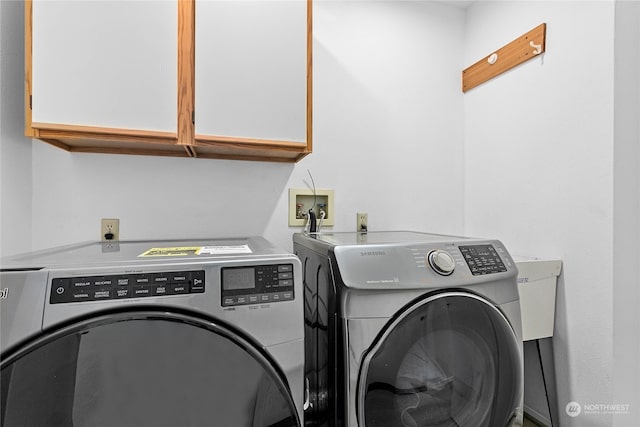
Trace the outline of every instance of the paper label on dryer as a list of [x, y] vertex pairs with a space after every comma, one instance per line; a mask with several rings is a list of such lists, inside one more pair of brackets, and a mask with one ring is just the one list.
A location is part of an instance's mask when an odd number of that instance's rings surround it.
[[244, 245], [218, 246], [205, 246], [201, 248], [199, 255], [216, 255], [239, 254], [251, 254], [252, 250], [248, 247], [250, 246], [246, 244]]
[[138, 256], [140, 257], [174, 257], [179, 256], [198, 255], [202, 247], [166, 247], [162, 248], [151, 248]]
[[247, 244], [243, 245], [219, 246], [178, 247], [174, 247], [152, 248], [139, 255], [139, 257], [168, 257], [212, 255], [252, 254], [252, 251]]

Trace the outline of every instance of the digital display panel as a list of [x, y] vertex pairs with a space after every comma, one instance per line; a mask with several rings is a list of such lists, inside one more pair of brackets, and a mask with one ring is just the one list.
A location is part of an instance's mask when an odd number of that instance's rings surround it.
[[265, 265], [226, 267], [221, 268], [221, 307], [229, 307], [260, 304], [270, 304], [294, 300], [294, 264], [269, 264]]
[[505, 272], [508, 271], [493, 245], [474, 245], [472, 246], [460, 246], [459, 249], [465, 260], [473, 276]]
[[222, 284], [223, 290], [231, 290], [254, 289], [256, 285], [255, 278], [255, 268], [230, 268], [222, 270]]

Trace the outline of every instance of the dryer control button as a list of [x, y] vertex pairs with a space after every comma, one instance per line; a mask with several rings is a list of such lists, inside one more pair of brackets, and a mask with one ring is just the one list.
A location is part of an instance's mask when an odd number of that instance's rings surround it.
[[447, 252], [443, 250], [438, 249], [430, 252], [427, 257], [429, 264], [434, 271], [439, 274], [445, 276], [451, 275], [455, 268], [455, 261], [453, 257]]

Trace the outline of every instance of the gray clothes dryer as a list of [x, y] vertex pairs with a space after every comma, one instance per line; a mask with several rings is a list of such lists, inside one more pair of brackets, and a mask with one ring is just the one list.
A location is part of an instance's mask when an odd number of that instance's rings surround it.
[[302, 280], [299, 258], [274, 247], [261, 238], [185, 241], [147, 241], [80, 244], [1, 260], [1, 397], [0, 424], [4, 427], [64, 427], [105, 426], [109, 427], [302, 426], [304, 401]]
[[503, 244], [499, 241], [409, 232], [371, 232], [363, 233], [294, 234], [294, 251], [302, 261], [305, 292], [305, 375], [310, 389], [309, 404], [305, 414], [307, 425], [357, 427], [502, 427], [522, 425], [523, 373], [521, 326], [516, 266]]

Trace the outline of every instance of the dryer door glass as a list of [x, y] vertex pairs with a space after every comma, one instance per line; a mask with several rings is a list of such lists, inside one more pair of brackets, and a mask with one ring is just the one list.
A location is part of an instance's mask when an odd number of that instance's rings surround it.
[[428, 298], [410, 307], [387, 328], [366, 356], [360, 374], [357, 413], [366, 422], [358, 424], [368, 427], [507, 427], [516, 415], [522, 391], [521, 345], [505, 317], [489, 302], [469, 294], [447, 293]]
[[38, 427], [43, 426], [71, 427], [94, 426], [132, 427], [241, 426], [245, 427], [300, 426], [298, 416], [283, 375], [274, 366], [266, 354], [233, 330], [195, 317], [163, 312], [129, 312], [91, 319], [54, 332], [26, 346], [2, 362], [1, 378], [2, 386], [1, 425], [5, 427], [22, 426]]

